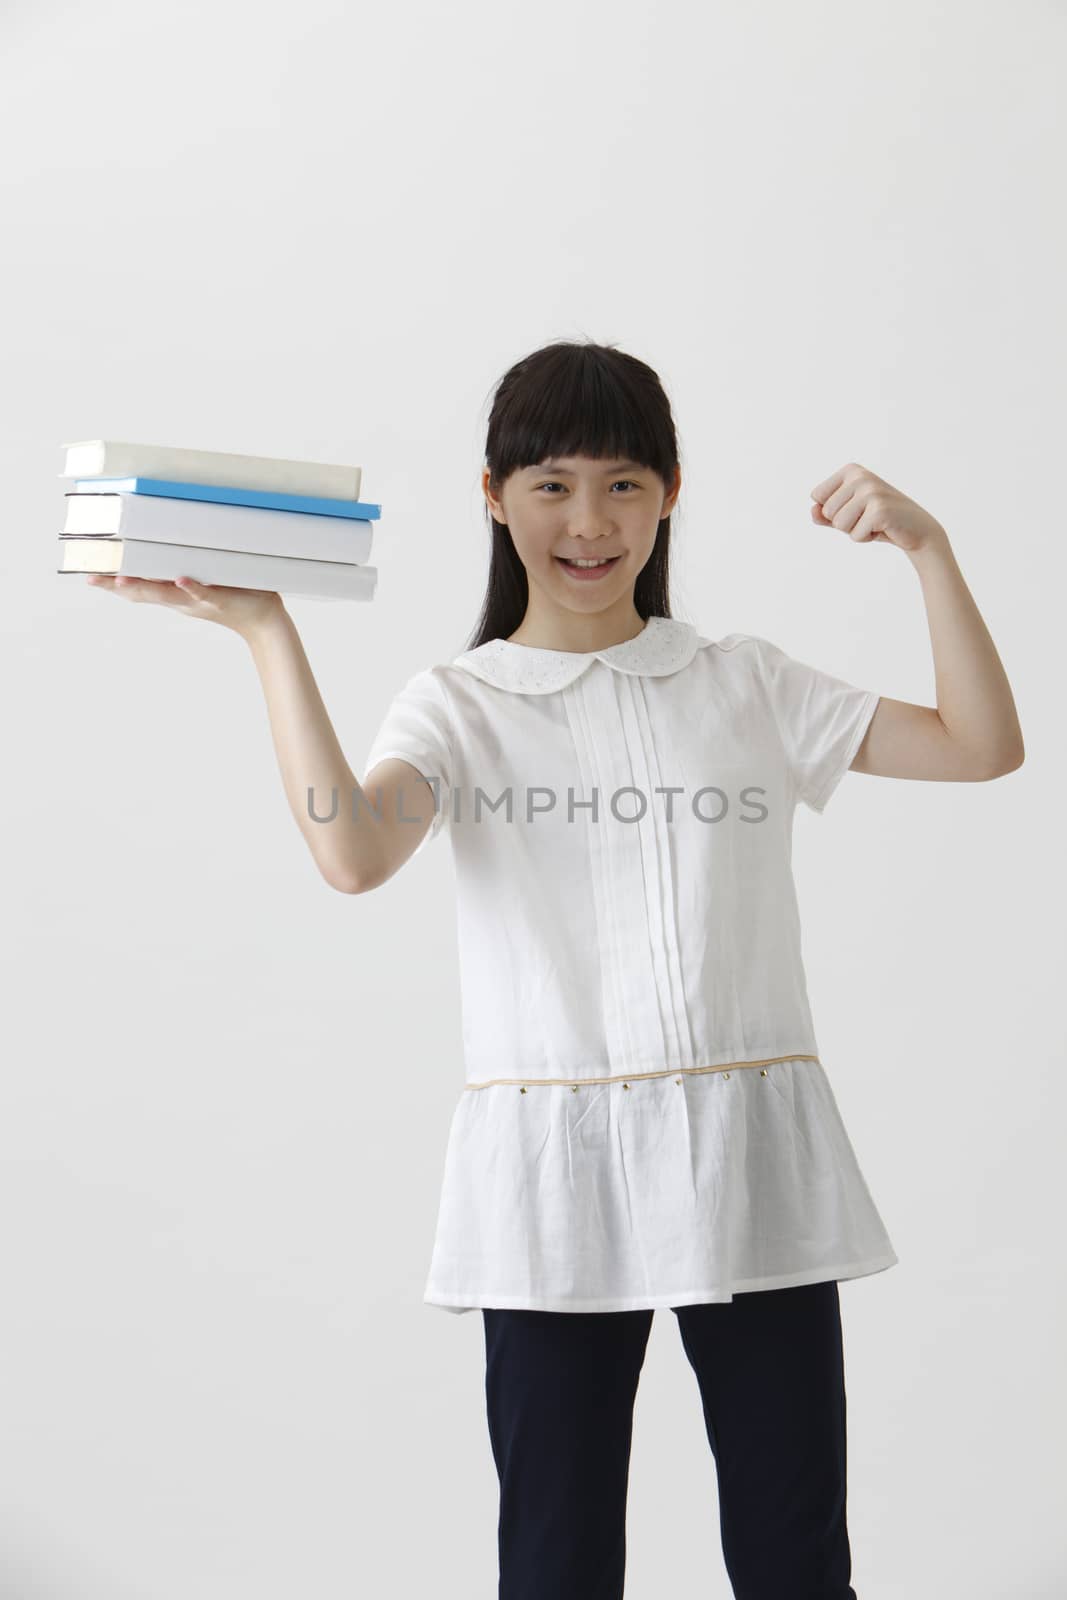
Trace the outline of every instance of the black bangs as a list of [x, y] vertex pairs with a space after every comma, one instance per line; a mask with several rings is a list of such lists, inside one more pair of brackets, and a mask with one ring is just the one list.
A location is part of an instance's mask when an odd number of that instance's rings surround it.
[[670, 413], [656, 375], [641, 363], [612, 351], [615, 360], [607, 360], [604, 348], [592, 345], [555, 344], [518, 363], [498, 389], [485, 463], [492, 471], [494, 491], [516, 470], [537, 465], [545, 459], [581, 455], [596, 459], [634, 460], [659, 473], [666, 483], [673, 480], [677, 446]]
[[[511, 473], [547, 460], [576, 455], [605, 460], [632, 460], [657, 473], [667, 488], [674, 483], [678, 460], [678, 441], [669, 401], [657, 373], [644, 362], [609, 345], [561, 341], [546, 346], [515, 363], [496, 386], [488, 425], [485, 458], [492, 491], [497, 497]], [[491, 535], [490, 573], [480, 619], [468, 649], [515, 631], [522, 620], [528, 600], [528, 581], [506, 525], [496, 521], [485, 506]], [[640, 616], [669, 615], [668, 568], [670, 516], [661, 520], [653, 552], [635, 583], [634, 602]]]

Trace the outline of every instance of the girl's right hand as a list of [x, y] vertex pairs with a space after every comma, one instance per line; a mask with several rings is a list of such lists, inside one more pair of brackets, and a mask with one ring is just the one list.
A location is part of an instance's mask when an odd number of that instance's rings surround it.
[[218, 623], [240, 634], [284, 611], [281, 595], [276, 592], [229, 586], [201, 584], [189, 578], [179, 576], [175, 581], [147, 579], [121, 575], [87, 574], [87, 584], [118, 594], [132, 601], [161, 604], [190, 617]]

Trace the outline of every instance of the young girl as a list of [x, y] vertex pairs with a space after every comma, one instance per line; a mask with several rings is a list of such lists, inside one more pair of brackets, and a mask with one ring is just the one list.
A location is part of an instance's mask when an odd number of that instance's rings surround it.
[[[812, 490], [814, 521], [859, 541], [890, 541], [916, 568], [930, 624], [938, 707], [891, 700], [794, 659], [763, 637], [737, 632], [713, 641], [669, 614], [670, 517], [681, 484], [670, 404], [653, 370], [611, 346], [559, 343], [535, 352], [508, 371], [494, 397], [482, 483], [493, 526], [488, 588], [474, 644], [451, 662], [417, 671], [390, 703], [358, 784], [339, 746], [280, 596], [197, 584], [90, 579], [231, 627], [248, 641], [262, 681], [279, 761], [294, 816], [326, 881], [348, 893], [374, 890], [446, 828], [456, 859], [466, 1081], [452, 1120], [426, 1302], [457, 1313], [483, 1310], [488, 1428], [500, 1485], [500, 1600], [618, 1600], [624, 1589], [626, 1495], [635, 1392], [655, 1308], [670, 1308], [697, 1380], [718, 1477], [722, 1550], [735, 1595], [746, 1600], [854, 1600], [846, 1519], [846, 1415], [838, 1281], [883, 1271], [898, 1260], [862, 1175], [818, 1054], [806, 992], [790, 852], [796, 802], [821, 813], [847, 769], [899, 778], [983, 781], [1018, 768], [1024, 752], [1010, 687], [939, 522], [897, 490], [852, 463]], [[328, 826], [312, 820], [308, 794], [352, 794]]]

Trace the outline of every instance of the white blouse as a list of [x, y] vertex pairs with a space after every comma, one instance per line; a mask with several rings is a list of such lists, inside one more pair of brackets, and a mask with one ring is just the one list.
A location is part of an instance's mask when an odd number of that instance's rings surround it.
[[451, 1120], [435, 1239], [424, 1301], [458, 1313], [482, 1306], [601, 1312], [730, 1300], [736, 1292], [878, 1273], [898, 1259], [864, 1180], [817, 1051], [805, 982], [790, 842], [796, 800], [821, 813], [856, 753], [880, 698], [746, 633], [709, 641], [687, 622], [653, 615], [634, 638], [595, 652], [558, 651], [496, 639], [414, 675], [393, 700], [367, 754], [366, 774], [385, 757], [402, 757], [436, 785], [436, 814], [418, 850], [447, 828], [456, 870], [465, 1082]]

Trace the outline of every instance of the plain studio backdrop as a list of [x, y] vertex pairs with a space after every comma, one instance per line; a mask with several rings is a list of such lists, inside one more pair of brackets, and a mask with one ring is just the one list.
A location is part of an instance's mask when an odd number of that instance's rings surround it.
[[[922, 591], [906, 556], [811, 523], [809, 489], [849, 460], [871, 468], [942, 520], [1010, 677], [1028, 749], [1024, 767], [997, 782], [948, 785], [847, 776], [825, 816], [797, 811], [795, 858], [813, 1012], [822, 1059], [900, 1264], [843, 1286], [853, 1580], [861, 1600], [1049, 1600], [1064, 1593], [1063, 989], [1064, 110], [1067, 22], [1062, 4], [808, 4], [267, 6], [21, 3], [2, 22], [3, 305], [4, 995], [0, 1116], [0, 1592], [5, 1600], [241, 1600], [495, 1594], [497, 1486], [484, 1415], [483, 1321], [422, 1304], [448, 1127], [463, 1081], [451, 847], [437, 844], [376, 893], [348, 898], [325, 885], [288, 811], [250, 652], [234, 634], [56, 575], [64, 441], [105, 437], [361, 465], [364, 499], [381, 503], [374, 604], [287, 602], [356, 775], [390, 697], [413, 672], [467, 647], [484, 587], [489, 544], [478, 480], [491, 387], [516, 358], [557, 337], [614, 342], [661, 373], [679, 426], [685, 484], [674, 520], [673, 611], [710, 637], [747, 630], [865, 688], [935, 703]], [[657, 1313], [636, 1407], [628, 1518], [627, 1600], [727, 1600], [714, 1465], [674, 1316]]]

